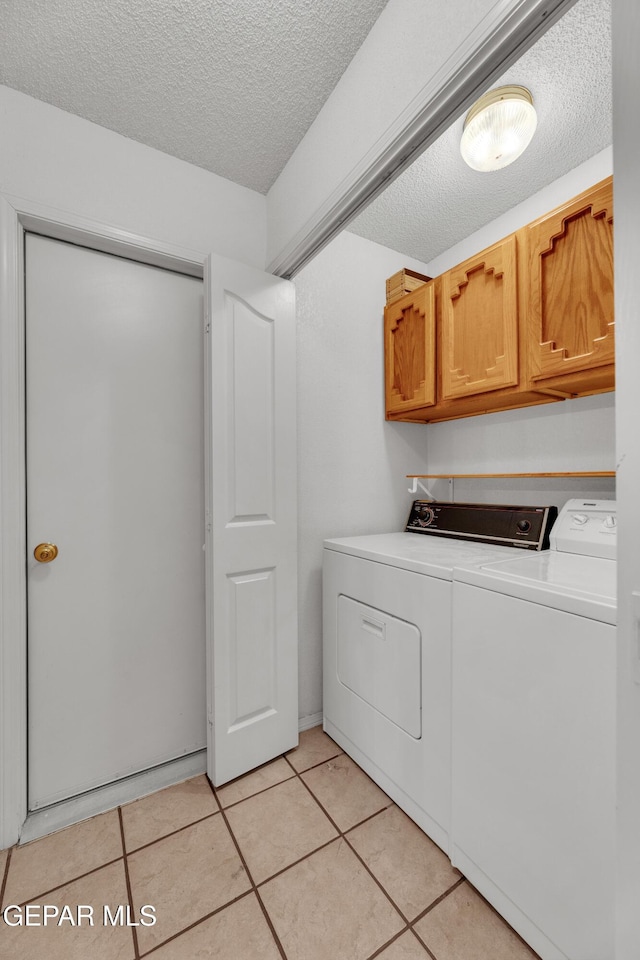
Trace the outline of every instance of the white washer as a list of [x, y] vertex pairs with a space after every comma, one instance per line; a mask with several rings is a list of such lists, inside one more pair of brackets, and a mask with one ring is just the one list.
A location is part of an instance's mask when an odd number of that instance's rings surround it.
[[615, 769], [615, 701], [616, 617], [615, 502], [572, 500], [565, 506], [551, 533], [551, 550], [503, 561], [465, 564], [454, 572], [452, 649], [452, 814], [450, 854], [452, 861], [544, 960], [613, 960]]
[[323, 575], [324, 685], [324, 729], [441, 848], [448, 851], [450, 813], [451, 604], [452, 572], [455, 564], [513, 556], [513, 549], [407, 532], [325, 540]]

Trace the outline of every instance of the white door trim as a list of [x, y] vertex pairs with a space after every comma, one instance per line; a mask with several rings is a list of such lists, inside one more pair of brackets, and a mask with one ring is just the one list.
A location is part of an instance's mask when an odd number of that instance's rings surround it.
[[0, 850], [17, 842], [27, 815], [27, 664], [25, 493], [25, 348], [24, 325], [24, 233], [28, 231], [198, 277], [203, 277], [203, 264], [207, 254], [129, 233], [111, 226], [20, 198], [0, 193], [0, 527], [2, 534], [0, 541]]

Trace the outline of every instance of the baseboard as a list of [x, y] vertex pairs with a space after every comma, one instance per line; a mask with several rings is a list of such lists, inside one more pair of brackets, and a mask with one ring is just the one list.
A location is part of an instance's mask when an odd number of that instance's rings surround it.
[[97, 788], [81, 795], [29, 814], [22, 828], [19, 843], [23, 844], [46, 835], [62, 828], [97, 815], [166, 787], [206, 772], [206, 749], [187, 755], [105, 786]]
[[[163, 788], [206, 772], [206, 749], [143, 772], [86, 793], [82, 795], [29, 814], [22, 828], [19, 844], [24, 844], [75, 823], [140, 798]], [[319, 712], [298, 719], [298, 731], [302, 732], [322, 724], [323, 714]]]
[[315, 714], [300, 718], [298, 722], [298, 728], [299, 732], [305, 731], [314, 727], [322, 724], [323, 718], [323, 714], [322, 711]]

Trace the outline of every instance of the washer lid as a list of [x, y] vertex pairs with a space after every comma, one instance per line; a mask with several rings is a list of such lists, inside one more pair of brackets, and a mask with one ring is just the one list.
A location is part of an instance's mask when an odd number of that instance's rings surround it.
[[616, 561], [603, 558], [557, 552], [552, 550], [515, 559], [464, 566], [454, 571], [454, 579], [511, 596], [563, 610], [582, 616], [616, 624]]
[[384, 534], [325, 540], [324, 545], [326, 549], [444, 579], [452, 579], [453, 568], [459, 564], [502, 559], [514, 555], [514, 548], [481, 544], [457, 540], [453, 541], [434, 537], [423, 537], [410, 533], [397, 532]]

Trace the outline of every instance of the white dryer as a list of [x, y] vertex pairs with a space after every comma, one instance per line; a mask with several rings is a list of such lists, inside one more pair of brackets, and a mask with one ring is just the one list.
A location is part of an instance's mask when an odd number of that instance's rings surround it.
[[454, 572], [452, 649], [452, 815], [450, 855], [453, 862], [544, 960], [613, 960], [614, 823], [615, 809], [616, 516], [615, 502], [572, 500], [564, 507], [552, 531], [550, 551], [524, 557], [462, 565]]
[[323, 563], [324, 729], [441, 848], [448, 852], [450, 823], [451, 637], [452, 569], [458, 564], [503, 559], [514, 554], [513, 545], [536, 550], [545, 542], [547, 526], [554, 513], [547, 508], [526, 508], [463, 504], [439, 504], [415, 501], [405, 532], [326, 540]]

